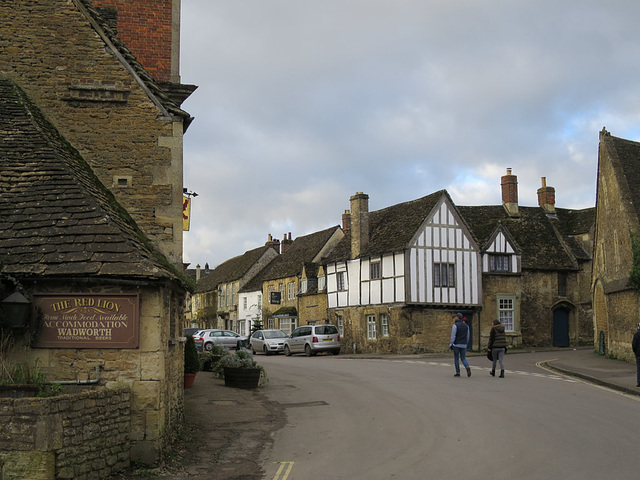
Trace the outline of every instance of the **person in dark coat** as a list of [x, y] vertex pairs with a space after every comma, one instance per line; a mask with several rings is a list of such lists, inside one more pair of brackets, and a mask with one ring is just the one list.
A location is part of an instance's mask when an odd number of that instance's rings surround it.
[[501, 371], [500, 378], [504, 378], [504, 364], [503, 360], [507, 345], [504, 325], [499, 322], [499, 320], [494, 320], [490, 333], [488, 347], [491, 351], [493, 364], [492, 365], [491, 376], [495, 376], [496, 363], [499, 362]]
[[632, 349], [634, 353], [636, 358], [637, 378], [637, 387], [640, 387], [640, 322], [638, 325], [638, 329], [634, 335], [632, 341]]

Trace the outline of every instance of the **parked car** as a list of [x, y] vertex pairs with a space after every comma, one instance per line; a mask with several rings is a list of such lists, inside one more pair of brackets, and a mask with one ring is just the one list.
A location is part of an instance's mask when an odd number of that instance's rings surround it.
[[200, 328], [185, 328], [184, 331], [184, 335], [185, 337], [192, 336], [201, 330]]
[[259, 351], [268, 355], [272, 353], [279, 353], [284, 351], [284, 346], [287, 335], [284, 331], [275, 329], [265, 329], [263, 330], [258, 330], [252, 334], [249, 340], [249, 346], [254, 354]]
[[330, 352], [336, 355], [340, 353], [341, 341], [336, 325], [326, 324], [324, 325], [308, 325], [299, 327], [294, 330], [290, 336], [285, 339], [284, 351], [285, 355], [289, 356], [295, 353], [300, 353], [304, 352], [307, 356], [315, 355], [319, 352]]
[[209, 351], [213, 349], [213, 345], [216, 344], [224, 347], [228, 349], [239, 349], [247, 346], [247, 336], [242, 336], [235, 332], [227, 330], [215, 329], [207, 329], [205, 330], [201, 330], [194, 339], [197, 345], [201, 345], [204, 351]]

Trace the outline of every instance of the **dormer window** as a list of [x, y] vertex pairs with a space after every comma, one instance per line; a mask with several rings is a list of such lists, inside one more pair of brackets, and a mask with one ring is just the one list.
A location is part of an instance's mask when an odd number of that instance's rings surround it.
[[511, 256], [509, 255], [489, 254], [489, 270], [492, 272], [510, 272]]

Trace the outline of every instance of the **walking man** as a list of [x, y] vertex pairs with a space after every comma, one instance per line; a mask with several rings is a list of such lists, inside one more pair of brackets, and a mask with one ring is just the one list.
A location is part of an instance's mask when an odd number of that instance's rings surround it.
[[451, 333], [450, 343], [449, 347], [453, 350], [454, 355], [455, 377], [460, 377], [460, 360], [466, 369], [467, 375], [469, 378], [471, 375], [471, 370], [466, 357], [466, 350], [469, 339], [469, 326], [464, 322], [462, 313], [458, 313], [453, 317], [454, 321]]
[[632, 349], [634, 353], [636, 358], [637, 376], [637, 387], [640, 387], [640, 322], [638, 325], [638, 329], [634, 335], [632, 341]]

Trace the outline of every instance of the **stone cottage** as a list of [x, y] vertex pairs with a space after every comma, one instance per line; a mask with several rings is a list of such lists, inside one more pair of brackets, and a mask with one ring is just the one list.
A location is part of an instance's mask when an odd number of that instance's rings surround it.
[[[151, 464], [162, 460], [162, 448], [171, 440], [182, 420], [183, 392], [184, 299], [189, 283], [182, 273], [182, 137], [192, 119], [179, 105], [195, 87], [180, 86], [177, 71], [178, 40], [174, 31], [179, 22], [175, 0], [135, 2], [138, 7], [158, 8], [153, 21], [165, 26], [172, 40], [164, 44], [168, 60], [147, 71], [117, 33], [141, 39], [145, 29], [131, 28], [133, 11], [122, 7], [133, 2], [95, 1], [105, 9], [99, 10], [88, 0], [51, 0], [46, 2], [18, 1], [0, 3], [0, 123], [0, 273], [10, 289], [15, 280], [34, 308], [27, 324], [3, 327], [3, 332], [11, 332], [13, 347], [6, 352], [8, 360], [34, 362], [53, 380], [91, 382], [101, 387], [130, 389], [130, 424], [125, 436], [129, 446], [125, 461], [138, 460]], [[80, 465], [55, 463], [56, 478], [102, 478], [124, 461], [110, 458], [103, 438], [94, 438], [92, 463], [107, 466], [91, 473]], [[58, 462], [71, 457], [63, 436], [46, 446], [46, 453]], [[4, 460], [15, 453], [0, 452]]]

